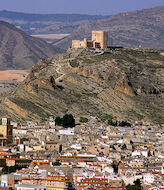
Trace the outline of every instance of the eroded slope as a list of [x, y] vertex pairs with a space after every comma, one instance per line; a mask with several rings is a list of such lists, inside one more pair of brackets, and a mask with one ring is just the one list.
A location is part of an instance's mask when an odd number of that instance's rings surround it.
[[40, 61], [37, 65], [33, 66], [32, 70], [25, 81], [6, 95], [1, 98], [0, 111], [0, 115], [6, 114], [15, 119], [20, 120], [27, 120], [31, 119], [36, 121], [43, 120], [51, 115], [62, 115], [66, 113], [71, 113], [76, 116], [88, 115], [97, 116], [99, 117], [104, 114], [111, 114], [121, 119], [134, 121], [143, 119], [147, 120], [151, 120], [155, 122], [163, 122], [164, 110], [164, 57], [162, 52], [158, 50], [138, 48], [125, 48], [123, 49], [109, 50], [103, 54], [86, 49], [72, 50], [68, 50], [67, 53], [58, 55], [52, 58], [46, 60]]

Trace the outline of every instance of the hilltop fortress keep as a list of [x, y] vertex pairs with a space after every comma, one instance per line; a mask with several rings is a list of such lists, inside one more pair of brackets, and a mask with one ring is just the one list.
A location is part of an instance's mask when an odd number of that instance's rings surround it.
[[87, 48], [87, 47], [92, 48], [97, 48], [106, 49], [108, 45], [108, 32], [104, 31], [92, 31], [92, 40], [88, 40], [87, 38], [83, 38], [85, 39], [81, 41], [82, 40], [72, 40], [72, 48], [78, 48], [82, 47]]

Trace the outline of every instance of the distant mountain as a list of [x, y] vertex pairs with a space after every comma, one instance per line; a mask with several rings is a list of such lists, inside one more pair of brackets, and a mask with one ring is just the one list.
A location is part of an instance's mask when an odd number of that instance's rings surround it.
[[36, 63], [39, 59], [46, 58], [50, 56], [52, 56], [61, 51], [59, 48], [54, 47], [51, 45], [40, 39], [32, 37], [28, 35], [24, 32], [18, 29], [13, 25], [10, 24], [6, 22], [0, 21], [0, 70], [9, 69], [30, 69], [32, 65], [36, 64]]
[[0, 17], [2, 17], [13, 20], [22, 20], [30, 22], [35, 21], [48, 21], [65, 22], [72, 22], [84, 20], [96, 20], [105, 18], [108, 16], [96, 15], [78, 14], [38, 14], [26, 13], [14, 12], [5, 10], [1, 10], [3, 11], [0, 11]]
[[160, 48], [164, 49], [164, 8], [163, 6], [161, 7], [156, 7], [149, 9], [145, 9], [133, 12], [130, 12], [118, 14], [102, 20], [95, 21], [91, 21], [87, 24], [81, 26], [69, 36], [57, 42], [56, 45], [63, 48], [67, 49], [71, 44], [72, 39], [82, 39], [85, 37], [91, 38], [91, 31], [94, 30], [105, 30], [109, 32], [109, 45], [114, 46], [129, 46], [127, 47], [136, 46], [149, 47], [156, 48]]
[[51, 33], [49, 32], [59, 33], [63, 32], [64, 33], [69, 33], [79, 26], [82, 20], [82, 24], [84, 21], [93, 20], [98, 20], [103, 19], [108, 17], [109, 16], [95, 15], [75, 14], [34, 14], [26, 13], [14, 12], [3, 10], [4, 11], [0, 11], [0, 20], [6, 21], [10, 23], [18, 26], [23, 30], [31, 34], [32, 33], [40, 33], [38, 32], [45, 33]]

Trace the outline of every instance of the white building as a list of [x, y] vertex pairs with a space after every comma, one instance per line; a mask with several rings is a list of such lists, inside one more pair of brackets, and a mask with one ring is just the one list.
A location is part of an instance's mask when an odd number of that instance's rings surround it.
[[43, 186], [36, 185], [30, 184], [19, 184], [21, 185], [17, 185], [17, 190], [45, 190], [47, 189]]
[[59, 130], [60, 135], [74, 135], [74, 128], [70, 128], [63, 130]]
[[148, 150], [137, 150], [133, 152], [132, 153], [133, 158], [134, 157], [137, 156], [141, 156], [148, 157]]
[[145, 173], [147, 174], [143, 174], [143, 182], [145, 183], [152, 184], [154, 181], [154, 175], [150, 173]]
[[83, 149], [81, 148], [83, 147], [79, 144], [75, 144], [71, 145], [71, 148], [79, 150]]
[[25, 129], [13, 129], [13, 134], [16, 135], [26, 135], [27, 134], [27, 130]]

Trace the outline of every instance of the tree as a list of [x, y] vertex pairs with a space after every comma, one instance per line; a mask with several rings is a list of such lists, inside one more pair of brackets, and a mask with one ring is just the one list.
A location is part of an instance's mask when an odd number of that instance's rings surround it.
[[114, 123], [112, 119], [109, 119], [108, 122], [108, 124], [114, 126], [118, 126], [117, 119]]
[[140, 179], [135, 180], [133, 183], [135, 184], [133, 185], [129, 184], [126, 186], [126, 190], [141, 190], [141, 184]]
[[136, 186], [141, 187], [141, 184], [140, 179], [138, 179], [133, 182], [135, 185]]
[[57, 160], [56, 162], [52, 162], [52, 165], [55, 166], [60, 166], [61, 165], [60, 161]]
[[115, 121], [114, 126], [118, 126], [118, 123], [116, 119], [116, 123]]
[[68, 190], [76, 190], [74, 183], [75, 182], [69, 182], [68, 185]]
[[70, 127], [75, 127], [75, 120], [72, 114], [67, 115], [69, 114], [64, 115], [64, 117], [62, 119], [62, 123], [63, 127], [67, 128]]
[[113, 162], [112, 167], [113, 167], [114, 173], [116, 173], [117, 175], [118, 171], [118, 163]]
[[102, 121], [111, 120], [113, 119], [113, 116], [108, 114], [106, 114], [102, 117]]
[[108, 122], [109, 125], [113, 125], [113, 123], [112, 119], [109, 119]]
[[152, 156], [151, 153], [150, 149], [148, 152], [148, 157]]
[[56, 117], [55, 121], [55, 125], [60, 126], [58, 125], [62, 125], [62, 119], [60, 117]]
[[130, 140], [130, 144], [133, 145], [134, 144], [132, 140]]
[[131, 127], [131, 124], [129, 122], [125, 121], [121, 121], [119, 125], [120, 126], [125, 127], [123, 126], [127, 126]]
[[19, 170], [23, 168], [27, 168], [26, 167], [12, 166], [7, 166], [5, 165], [2, 169], [2, 173], [5, 174], [9, 174], [15, 172], [17, 171], [15, 170]]
[[132, 152], [136, 151], [135, 150], [135, 148], [133, 144], [132, 146]]
[[75, 120], [72, 114], [68, 114], [70, 115], [66, 114], [62, 117], [64, 118], [56, 117], [55, 121], [55, 125], [60, 125], [66, 128], [69, 127], [75, 127]]
[[125, 143], [121, 148], [123, 150], [127, 149], [127, 147]]

